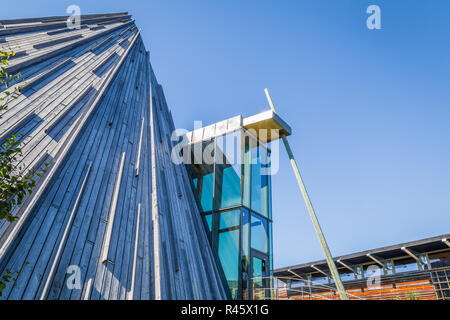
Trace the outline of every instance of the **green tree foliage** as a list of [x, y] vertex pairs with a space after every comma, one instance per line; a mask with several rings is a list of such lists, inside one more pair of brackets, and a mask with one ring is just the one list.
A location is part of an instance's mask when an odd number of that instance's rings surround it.
[[[0, 219], [6, 219], [11, 222], [17, 218], [12, 214], [12, 210], [15, 205], [20, 205], [27, 194], [31, 193], [36, 184], [35, 177], [40, 177], [46, 170], [44, 169], [38, 172], [32, 171], [24, 174], [21, 167], [18, 168], [14, 165], [22, 155], [22, 151], [20, 147], [20, 143], [15, 135], [12, 135], [4, 144], [0, 146]], [[24, 135], [19, 134], [19, 138]], [[44, 164], [48, 167], [50, 164]]]
[[[1, 143], [0, 148], [0, 220], [14, 221], [18, 218], [12, 214], [14, 206], [20, 205], [28, 194], [30, 194], [36, 185], [36, 179], [40, 177], [47, 169], [43, 169], [37, 171], [33, 170], [26, 172], [20, 162], [23, 155], [20, 141], [23, 136], [23, 134], [13, 135]], [[10, 58], [15, 56], [16, 53], [10, 48], [0, 48], [0, 111], [7, 110], [7, 106], [10, 101], [17, 98], [21, 93], [23, 80], [20, 73], [13, 75], [7, 73], [7, 67]], [[7, 284], [12, 281], [15, 284], [17, 278], [20, 274], [23, 268], [28, 262], [18, 271], [6, 270], [5, 274], [0, 277], [0, 297]], [[44, 166], [49, 167], [48, 162]]]
[[[20, 139], [24, 136], [20, 133], [18, 136], [13, 135], [4, 141], [0, 147], [0, 220], [5, 219], [11, 222], [17, 218], [11, 213], [14, 206], [21, 204], [26, 196], [31, 193], [36, 184], [36, 177], [40, 177], [45, 170], [25, 172], [20, 164], [20, 160], [22, 154]], [[10, 48], [0, 50], [0, 58], [1, 62], [0, 75], [0, 86], [2, 90], [0, 97], [0, 111], [7, 109], [7, 105], [12, 99], [16, 99], [20, 94], [22, 87], [19, 82], [21, 79], [21, 73], [13, 75], [8, 73], [6, 68], [10, 58], [17, 54]]]
[[413, 291], [409, 291], [408, 293], [407, 300], [420, 300], [420, 299]]
[[10, 58], [15, 56], [17, 53], [10, 48], [0, 48], [0, 90], [2, 91], [0, 97], [0, 111], [7, 109], [7, 104], [11, 99], [15, 99], [20, 92], [22, 88], [18, 83], [22, 77], [20, 73], [14, 75], [8, 74], [6, 68], [9, 62]]

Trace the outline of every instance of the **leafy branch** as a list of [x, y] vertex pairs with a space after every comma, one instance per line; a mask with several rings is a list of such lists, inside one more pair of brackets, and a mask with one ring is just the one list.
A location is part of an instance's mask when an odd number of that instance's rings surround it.
[[15, 286], [18, 277], [21, 273], [23, 269], [24, 266], [29, 264], [29, 262], [25, 262], [25, 264], [21, 267], [19, 271], [12, 271], [9, 269], [6, 270], [4, 275], [0, 278], [0, 298], [2, 295], [2, 293], [5, 288], [6, 288], [8, 283], [12, 281], [13, 281], [13, 286]]
[[[22, 173], [23, 167], [19, 167], [19, 171], [13, 164], [16, 163], [23, 155], [20, 146], [20, 141], [17, 136], [13, 135], [4, 142], [4, 144], [0, 146], [0, 220], [5, 219], [12, 223], [16, 218], [12, 213], [13, 207], [22, 203], [26, 195], [31, 193], [36, 184], [36, 177], [40, 178], [42, 174], [46, 172], [46, 168], [39, 171], [32, 170], [25, 174]], [[19, 137], [23, 137], [23, 135], [19, 133]], [[48, 162], [44, 166], [49, 167]]]
[[[23, 157], [21, 143], [22, 133], [8, 138], [0, 145], [0, 220], [14, 221], [18, 218], [12, 214], [13, 208], [21, 204], [27, 195], [32, 193], [33, 189], [36, 185], [36, 179], [46, 172], [46, 169], [36, 170], [31, 170], [25, 173], [21, 160]], [[16, 52], [2, 48], [0, 48], [0, 111], [7, 110], [7, 105], [12, 99], [16, 99], [21, 93], [22, 87], [18, 84], [22, 77], [20, 73], [14, 75], [8, 74], [7, 68], [10, 58], [15, 56]], [[25, 262], [18, 272], [7, 269], [0, 279], [0, 297], [9, 282], [13, 281], [14, 285], [23, 268], [29, 262]], [[49, 163], [45, 163], [45, 167], [49, 167]]]
[[17, 85], [20, 81], [22, 76], [20, 72], [14, 75], [8, 73], [6, 68], [9, 63], [9, 60], [16, 55], [16, 52], [11, 49], [0, 48], [0, 87], [3, 91], [0, 97], [0, 111], [6, 110], [8, 102], [9, 102], [13, 99], [17, 98], [18, 94], [20, 94], [22, 87]]

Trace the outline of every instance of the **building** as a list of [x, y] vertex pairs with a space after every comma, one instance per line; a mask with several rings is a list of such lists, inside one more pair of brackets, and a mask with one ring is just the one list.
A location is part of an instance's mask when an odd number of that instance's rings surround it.
[[23, 162], [26, 170], [40, 168], [46, 162], [52, 166], [40, 180], [37, 188], [21, 207], [14, 210], [18, 218], [14, 223], [0, 221], [0, 271], [21, 271], [14, 286], [11, 282], [2, 292], [2, 299], [224, 299], [227, 295], [194, 199], [186, 169], [170, 162], [170, 134], [175, 127], [162, 90], [149, 63], [149, 54], [132, 17], [126, 13], [81, 16], [80, 29], [69, 29], [66, 24], [67, 17], [56, 17], [1, 21], [0, 42], [1, 47], [10, 46], [17, 52], [6, 69], [11, 75], [20, 72], [27, 82], [22, 91], [1, 115], [0, 134], [2, 141], [14, 133], [24, 133]]
[[[439, 236], [360, 252], [334, 258], [339, 273], [350, 299], [388, 300], [393, 299], [419, 299], [423, 300], [450, 299], [450, 233]], [[321, 260], [278, 269], [274, 271], [275, 284], [273, 288], [273, 297], [279, 299], [308, 300], [320, 300], [339, 299], [325, 260]]]
[[[173, 138], [174, 124], [161, 87], [150, 64], [150, 55], [131, 16], [127, 13], [82, 15], [78, 29], [67, 25], [67, 17], [54, 17], [0, 21], [0, 46], [16, 51], [5, 70], [10, 74], [20, 73], [22, 89], [0, 114], [0, 139], [4, 141], [13, 134], [22, 133], [23, 157], [20, 162], [25, 172], [42, 168], [47, 162], [51, 167], [38, 181], [36, 188], [13, 212], [18, 219], [11, 223], [0, 219], [0, 276], [9, 270], [15, 274], [15, 285], [11, 281], [1, 292], [1, 299], [205, 299], [252, 298], [252, 286], [267, 287], [266, 281], [253, 283], [252, 278], [272, 275], [272, 234], [269, 148], [266, 144], [277, 137], [269, 131], [269, 136], [260, 136], [259, 129], [281, 129], [289, 135], [291, 129], [272, 111], [244, 119], [240, 116]], [[214, 158], [211, 163], [176, 163], [172, 158], [179, 139], [188, 139], [179, 154], [187, 158], [191, 147], [213, 146]], [[220, 144], [223, 136], [235, 138], [241, 151], [235, 154], [240, 164], [228, 164], [230, 151]]]
[[286, 135], [291, 135], [291, 129], [279, 116], [271, 111], [267, 111], [245, 119], [239, 116], [195, 130], [184, 135], [183, 155], [192, 179], [193, 186], [213, 250], [219, 260], [233, 299], [271, 298], [260, 291], [252, 289], [270, 287], [273, 267], [271, 189], [272, 152], [268, 144], [280, 138], [278, 130]]

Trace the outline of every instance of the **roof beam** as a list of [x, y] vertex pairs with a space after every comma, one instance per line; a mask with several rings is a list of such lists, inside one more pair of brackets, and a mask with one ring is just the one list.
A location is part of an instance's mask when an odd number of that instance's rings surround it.
[[448, 239], [444, 238], [445, 239], [442, 239], [443, 244], [444, 243], [449, 247], [450, 247], [450, 243]]
[[328, 277], [330, 277], [330, 275], [324, 271], [315, 266], [316, 265], [311, 265], [310, 267], [314, 269]]
[[426, 265], [423, 262], [420, 258], [420, 253], [417, 252], [411, 249], [405, 248], [407, 247], [402, 247], [401, 250], [405, 252], [411, 257], [415, 259], [421, 265]]
[[288, 272], [292, 273], [292, 274], [298, 278], [300, 279], [298, 280], [303, 280], [303, 279], [299, 274], [295, 272], [290, 269], [288, 269]]
[[339, 260], [337, 260], [337, 262], [351, 271], [356, 275], [358, 274], [357, 271], [356, 267], [354, 265], [347, 262], [345, 264], [343, 261]]
[[299, 280], [304, 281], [308, 281], [306, 280], [301, 276], [295, 272], [290, 269], [288, 269], [288, 273], [289, 272], [296, 276]]
[[385, 260], [381, 258], [371, 254], [367, 254], [366, 256], [368, 257], [381, 266], [381, 267], [386, 268], [387, 268], [387, 264]]

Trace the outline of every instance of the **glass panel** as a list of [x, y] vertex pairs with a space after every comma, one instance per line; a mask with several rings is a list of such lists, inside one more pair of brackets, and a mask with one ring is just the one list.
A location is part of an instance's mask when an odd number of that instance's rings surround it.
[[245, 135], [245, 149], [243, 157], [243, 171], [244, 169], [243, 178], [243, 203], [246, 207], [250, 208], [250, 202], [251, 180], [251, 163], [252, 159], [251, 158], [250, 141], [250, 137]]
[[269, 219], [272, 219], [272, 200], [271, 177], [271, 154], [268, 150], [267, 157], [267, 184], [268, 210], [268, 215]]
[[241, 153], [241, 136], [240, 131], [217, 138], [216, 141], [216, 162], [215, 166], [216, 178], [216, 199], [217, 203], [216, 208], [221, 209], [239, 205], [241, 204], [241, 168], [242, 164]]
[[207, 212], [212, 210], [213, 206], [214, 180], [214, 166], [210, 163], [208, 163], [210, 156], [203, 159], [203, 151], [205, 155], [214, 153], [214, 140], [197, 144], [183, 150], [183, 152], [191, 155], [185, 159], [191, 162], [187, 167], [191, 175], [196, 192], [201, 204], [202, 212]]
[[230, 231], [219, 232], [218, 247], [218, 253], [222, 268], [224, 272], [229, 287], [232, 294], [232, 298], [235, 299], [238, 297], [238, 289], [239, 265], [238, 265], [240, 261], [239, 256], [239, 229]]
[[226, 229], [232, 227], [239, 226], [240, 224], [240, 210], [238, 209], [237, 209], [229, 211], [221, 212], [220, 215], [219, 229]]
[[268, 253], [268, 224], [267, 220], [252, 213], [251, 218], [251, 247], [261, 252]]
[[198, 178], [194, 178], [193, 181], [195, 189], [196, 191], [198, 187]]
[[428, 263], [426, 255], [422, 255], [424, 254], [420, 255], [419, 254], [419, 258], [421, 262], [421, 266], [424, 270], [428, 270]]
[[212, 214], [209, 214], [204, 216], [208, 226], [210, 233], [212, 230]]
[[210, 211], [212, 210], [213, 196], [213, 173], [210, 173], [200, 178], [201, 184], [201, 192], [200, 199], [203, 212]]
[[384, 274], [383, 268], [377, 264], [370, 264], [372, 265], [368, 265], [364, 266], [364, 277], [366, 278], [380, 276]]
[[242, 277], [243, 293], [242, 298], [246, 299], [250, 298], [247, 291], [247, 283], [249, 280], [248, 273], [250, 272], [249, 267], [249, 255], [250, 249], [249, 245], [250, 235], [250, 212], [246, 209], [242, 207]]
[[249, 249], [250, 223], [250, 213], [247, 209], [243, 208], [242, 211], [242, 216], [243, 214], [242, 221], [242, 228], [243, 232], [242, 239], [242, 244], [243, 256], [248, 256], [250, 248]]
[[415, 271], [419, 270], [417, 262], [413, 259], [403, 259], [401, 260], [395, 260], [395, 272], [398, 273], [413, 271]]
[[267, 152], [264, 147], [259, 146], [252, 149], [252, 155], [251, 178], [251, 209], [263, 215], [264, 216], [268, 217], [268, 191], [268, 173]]
[[446, 267], [450, 266], [450, 251], [445, 251], [447, 252], [442, 252], [431, 254], [429, 254], [430, 264], [431, 264], [431, 268], [439, 268]]
[[357, 279], [362, 279], [362, 268], [359, 264], [358, 266], [356, 266], [357, 275]]
[[312, 277], [312, 281], [313, 285], [326, 284], [329, 282], [328, 279], [328, 277], [320, 275], [321, 276], [314, 276]]
[[345, 272], [345, 273], [340, 270], [339, 271], [340, 277], [342, 281], [348, 281], [355, 280], [355, 276], [354, 273], [349, 273]]
[[386, 275], [392, 275], [393, 273], [393, 268], [391, 260], [387, 260], [386, 263], [386, 267], [384, 269]]
[[271, 277], [273, 274], [273, 245], [272, 236], [273, 232], [272, 228], [272, 224], [271, 222], [267, 222], [269, 223], [269, 270]]
[[267, 276], [265, 270], [265, 261], [255, 257], [254, 256], [252, 260], [253, 272], [253, 299], [264, 299], [265, 297], [265, 289], [267, 289], [265, 284], [267, 279], [263, 279]]

